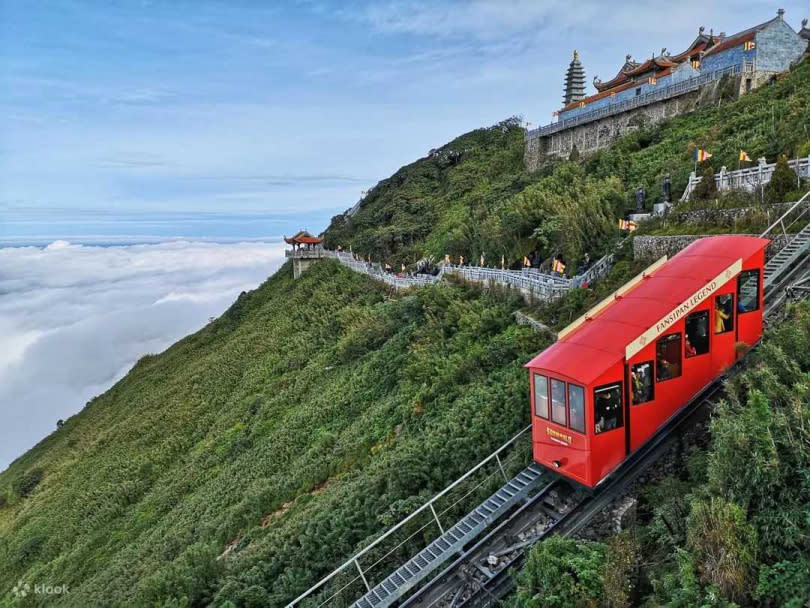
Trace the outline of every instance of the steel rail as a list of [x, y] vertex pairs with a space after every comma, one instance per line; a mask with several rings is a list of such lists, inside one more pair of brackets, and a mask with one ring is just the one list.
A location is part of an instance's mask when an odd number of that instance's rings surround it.
[[[597, 490], [595, 494], [586, 496], [547, 528], [530, 543], [528, 547], [555, 533], [562, 533], [565, 537], [576, 533], [586, 525], [613, 500], [622, 494], [630, 484], [662, 455], [676, 438], [676, 432], [684, 428], [723, 390], [724, 381], [742, 371], [742, 358], [724, 375], [718, 378], [706, 387], [666, 422], [651, 440], [632, 455], [608, 479], [608, 483]], [[463, 601], [457, 601], [462, 595], [464, 582], [456, 575], [476, 554], [501, 535], [510, 534], [509, 526], [538, 501], [532, 499], [520, 509], [511, 514], [499, 525], [403, 603], [403, 608], [432, 608], [450, 593], [455, 593], [455, 608], [481, 608], [491, 606], [515, 587], [511, 572], [525, 562], [526, 552], [522, 551]], [[810, 280], [810, 258], [806, 258], [796, 264], [784, 278], [765, 292], [764, 299], [768, 304], [763, 312], [766, 320], [772, 318], [779, 308], [795, 274], [804, 272], [798, 282]]]

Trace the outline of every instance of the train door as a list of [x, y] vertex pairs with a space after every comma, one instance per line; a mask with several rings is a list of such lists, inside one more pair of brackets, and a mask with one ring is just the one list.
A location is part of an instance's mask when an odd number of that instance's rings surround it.
[[720, 372], [734, 363], [735, 359], [735, 350], [737, 323], [737, 309], [736, 294], [733, 288], [736, 282], [732, 282], [730, 287], [726, 288], [727, 293], [721, 293], [714, 296], [711, 317], [711, 347], [712, 369], [715, 374]]
[[[593, 414], [593, 438], [591, 442], [592, 474], [595, 482], [600, 481], [625, 459], [627, 451], [626, 446], [626, 420], [624, 394], [624, 383], [620, 380], [596, 386], [592, 392]], [[614, 377], [622, 375], [617, 373]]]
[[736, 285], [736, 296], [737, 326], [736, 331], [737, 341], [750, 346], [757, 342], [761, 336], [763, 319], [762, 308], [761, 268], [756, 268], [741, 271], [737, 278]]

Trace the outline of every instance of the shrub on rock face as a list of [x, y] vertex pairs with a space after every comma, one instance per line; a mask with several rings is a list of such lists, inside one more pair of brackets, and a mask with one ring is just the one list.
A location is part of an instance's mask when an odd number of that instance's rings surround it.
[[41, 481], [44, 475], [44, 470], [40, 468], [35, 468], [26, 472], [12, 482], [12, 490], [18, 495], [23, 498], [29, 496]]
[[720, 590], [723, 596], [733, 601], [744, 601], [752, 586], [756, 565], [757, 536], [754, 528], [746, 522], [745, 514], [739, 505], [725, 501], [719, 498], [713, 498], [707, 501], [697, 500], [693, 502], [687, 525], [687, 543], [696, 560], [697, 570], [702, 580]]
[[8, 502], [7, 498], [4, 494], [0, 494], [0, 509], [4, 508], [7, 504]]

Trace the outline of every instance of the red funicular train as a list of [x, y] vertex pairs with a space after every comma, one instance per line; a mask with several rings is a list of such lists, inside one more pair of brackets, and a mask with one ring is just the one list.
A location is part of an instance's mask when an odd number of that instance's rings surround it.
[[768, 240], [744, 236], [722, 236], [699, 239], [668, 261], [664, 257], [559, 333], [559, 340], [528, 363], [531, 386], [534, 460], [589, 488], [594, 488], [632, 453], [653, 436], [660, 427], [735, 361], [739, 344], [754, 345], [762, 336], [763, 320], [762, 272]]

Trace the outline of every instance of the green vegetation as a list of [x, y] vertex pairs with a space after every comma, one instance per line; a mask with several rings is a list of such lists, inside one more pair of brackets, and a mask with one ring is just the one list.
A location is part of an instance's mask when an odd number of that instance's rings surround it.
[[[322, 262], [294, 282], [287, 266], [254, 292], [243, 294], [221, 318], [158, 355], [145, 356], [126, 377], [0, 474], [0, 493], [12, 499], [0, 512], [0, 601], [18, 579], [68, 584], [72, 593], [57, 600], [65, 605], [153, 605], [281, 606], [336, 566], [364, 541], [435, 493], [528, 423], [528, 385], [522, 364], [549, 340], [513, 323], [512, 314], [522, 303], [515, 295], [445, 285], [390, 297], [383, 287], [332, 262]], [[233, 540], [236, 548], [224, 559], [216, 559]]]
[[[451, 285], [398, 294], [325, 260], [293, 283], [287, 266], [252, 293], [244, 293], [219, 319], [160, 354], [143, 356], [130, 373], [0, 475], [0, 592], [22, 579], [68, 585], [71, 593], [52, 602], [77, 606], [282, 606], [521, 428], [528, 421], [528, 384], [522, 365], [549, 340], [513, 323], [512, 313], [525, 304], [512, 293]], [[632, 207], [632, 192], [643, 185], [654, 201], [662, 176], [671, 173], [676, 193], [685, 186], [695, 146], [713, 151], [712, 168], [733, 165], [741, 147], [754, 157], [807, 150], [810, 62], [805, 62], [792, 76], [721, 108], [713, 107], [628, 136], [609, 149], [587, 157], [550, 162], [535, 175], [523, 168], [524, 133], [515, 119], [462, 136], [376, 185], [353, 216], [337, 216], [327, 231], [327, 243], [395, 264], [443, 254], [517, 262], [534, 250], [543, 259], [561, 252], [571, 269], [587, 251], [594, 260], [617, 240], [616, 218]], [[713, 424], [710, 451], [695, 454], [685, 475], [649, 488], [640, 537], [539, 547], [529, 562], [515, 606], [542, 605], [537, 593], [556, 593], [558, 605], [628, 604], [640, 595], [653, 603], [687, 606], [728, 601], [806, 602], [808, 538], [807, 393], [808, 349], [807, 309], [800, 310], [789, 331], [777, 331], [757, 356], [757, 365], [733, 385]], [[639, 270], [624, 251], [609, 277], [590, 290], [575, 290], [555, 304], [530, 306], [528, 311], [547, 324], [560, 328]]]
[[[632, 542], [624, 534], [602, 543], [577, 543], [553, 538], [533, 548], [525, 569], [517, 577], [520, 590], [512, 607], [554, 605], [564, 590], [564, 605], [631, 605], [615, 601], [618, 595], [606, 591], [606, 581], [618, 579], [637, 591], [636, 603], [653, 606], [729, 606], [733, 605], [806, 606], [810, 601], [810, 425], [810, 303], [794, 307], [788, 320], [768, 334], [744, 371], [727, 385], [727, 397], [714, 410], [709, 446], [690, 454], [679, 477], [670, 477], [644, 489], [639, 509], [640, 522]], [[609, 557], [617, 539], [626, 547]], [[566, 583], [572, 578], [579, 583], [573, 586]], [[626, 573], [616, 578], [616, 569]], [[542, 603], [548, 595], [552, 603]]]
[[[647, 209], [661, 196], [660, 185], [664, 175], [672, 176], [673, 196], [677, 199], [686, 187], [696, 148], [708, 149], [714, 156], [700, 166], [704, 172], [737, 169], [740, 148], [746, 150], [752, 158], [807, 155], [810, 146], [810, 62], [804, 61], [790, 76], [736, 100], [675, 118], [654, 128], [640, 129], [616, 142], [613, 146], [581, 159], [549, 162], [536, 174], [526, 173], [523, 163], [523, 132], [515, 119], [463, 135], [428, 156], [404, 167], [370, 191], [354, 216], [336, 215], [326, 233], [328, 246], [341, 245], [380, 261], [413, 263], [425, 255], [440, 259], [446, 254], [477, 260], [482, 252], [493, 265], [503, 254], [510, 265], [534, 250], [545, 260], [562, 251], [571, 270], [586, 251], [595, 260], [616, 236], [616, 217], [635, 207], [633, 194], [640, 185], [647, 189]], [[687, 231], [671, 221], [662, 234], [681, 234]], [[795, 200], [795, 192], [781, 192], [767, 201]], [[646, 230], [657, 234], [655, 225]]]

